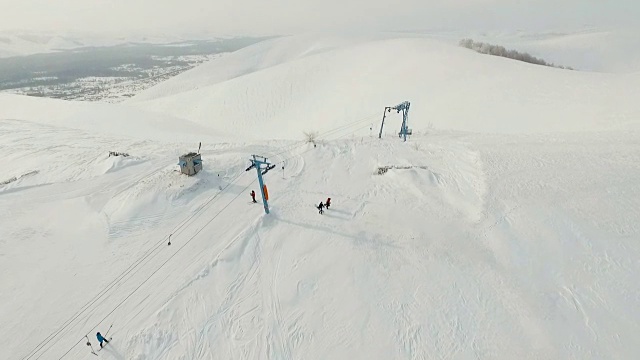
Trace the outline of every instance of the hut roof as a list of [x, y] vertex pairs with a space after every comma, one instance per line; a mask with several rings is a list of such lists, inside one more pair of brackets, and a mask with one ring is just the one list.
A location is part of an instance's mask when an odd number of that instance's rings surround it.
[[193, 157], [197, 155], [200, 155], [194, 152], [190, 152], [190, 153], [182, 155], [181, 158], [188, 158]]

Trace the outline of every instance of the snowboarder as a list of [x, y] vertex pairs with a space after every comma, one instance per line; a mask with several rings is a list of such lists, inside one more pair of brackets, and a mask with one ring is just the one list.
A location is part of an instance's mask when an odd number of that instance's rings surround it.
[[253, 189], [250, 194], [252, 198], [253, 203], [257, 203], [256, 199], [255, 198], [255, 192]]
[[100, 346], [102, 349], [103, 345], [103, 342], [108, 343], [109, 343], [109, 341], [103, 337], [101, 333], [99, 332], [97, 332], [96, 336], [98, 341], [100, 342]]
[[319, 209], [319, 214], [323, 214], [324, 212], [323, 210], [324, 206], [324, 205], [321, 201], [317, 208]]
[[327, 210], [330, 206], [331, 204], [331, 198], [328, 198], [326, 201], [325, 206]]

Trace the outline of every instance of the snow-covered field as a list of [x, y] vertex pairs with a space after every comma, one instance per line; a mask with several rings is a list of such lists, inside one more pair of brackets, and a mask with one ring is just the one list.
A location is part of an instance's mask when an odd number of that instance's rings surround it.
[[[640, 357], [640, 284], [640, 111], [638, 74], [585, 73], [538, 66], [478, 54], [425, 36], [345, 38], [306, 36], [270, 40], [216, 59], [147, 90], [124, 104], [77, 103], [0, 94], [0, 322], [0, 359], [91, 359], [86, 334], [96, 350], [95, 331], [108, 332], [114, 338], [97, 356], [112, 359], [634, 359]], [[272, 213], [250, 202], [249, 191], [258, 189], [255, 170], [246, 171], [251, 154], [266, 156], [277, 166], [265, 175]], [[377, 138], [382, 109], [405, 100], [411, 101], [409, 120], [415, 134], [405, 144], [397, 136], [401, 115], [389, 113], [382, 140]], [[191, 178], [176, 172], [178, 155], [195, 150], [201, 141], [204, 170]], [[313, 206], [331, 196], [332, 207], [321, 216]], [[316, 146], [301, 140], [310, 131], [318, 131]], [[108, 157], [109, 151], [127, 152], [129, 157]]]

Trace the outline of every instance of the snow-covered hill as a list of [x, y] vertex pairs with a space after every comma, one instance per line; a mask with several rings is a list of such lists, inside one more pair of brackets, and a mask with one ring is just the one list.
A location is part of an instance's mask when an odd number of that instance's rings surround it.
[[503, 46], [510, 50], [529, 53], [534, 56], [543, 59], [547, 62], [571, 67], [581, 71], [612, 73], [640, 73], [640, 38], [639, 34], [640, 28], [636, 27], [601, 28], [586, 26], [582, 29], [568, 28], [548, 29], [542, 32], [520, 30], [516, 31], [499, 30], [487, 31], [451, 30], [426, 30], [409, 32], [404, 36], [420, 36], [435, 39], [453, 45], [459, 44], [460, 40], [469, 38], [477, 41]]
[[176, 141], [183, 139], [199, 139], [214, 141], [233, 138], [233, 134], [215, 131], [208, 127], [197, 124], [184, 119], [154, 113], [150, 113], [113, 104], [78, 102], [15, 95], [11, 94], [0, 94], [0, 116], [4, 119], [10, 120], [27, 121], [48, 126], [85, 131], [93, 133], [146, 140], [151, 138], [155, 140]]
[[[640, 333], [640, 287], [635, 276], [640, 270], [640, 139], [637, 77], [573, 72], [512, 62], [413, 35], [406, 37], [321, 38], [316, 36], [294, 37], [258, 44], [182, 74], [122, 105], [78, 103], [0, 95], [0, 322], [0, 359], [92, 359], [87, 340], [97, 349], [96, 330], [114, 337], [97, 356], [108, 359], [629, 359], [640, 357], [636, 339]], [[272, 213], [250, 202], [249, 191], [258, 189], [255, 170], [245, 171], [251, 154], [267, 156], [277, 166], [265, 175]], [[382, 139], [376, 138], [382, 108], [404, 100], [411, 100], [410, 123], [416, 134], [405, 143], [397, 138], [400, 116], [391, 113]], [[177, 155], [194, 149], [201, 140], [204, 170], [191, 178], [176, 172]], [[314, 205], [331, 196], [333, 205], [321, 216]], [[319, 130], [315, 146], [300, 139], [309, 130]], [[128, 157], [110, 157], [108, 151], [127, 152]]]
[[366, 116], [404, 100], [412, 101], [410, 126], [419, 133], [432, 128], [481, 132], [534, 132], [639, 128], [640, 108], [636, 100], [640, 94], [640, 74], [601, 74], [554, 69], [485, 55], [428, 38], [411, 36], [370, 40], [356, 39], [348, 45], [329, 47], [324, 40], [310, 37], [277, 39], [224, 56], [141, 93], [128, 102], [141, 108], [183, 117], [227, 131], [235, 131], [255, 137], [269, 138], [300, 134], [305, 131], [333, 128], [346, 119]]
[[529, 52], [554, 63], [572, 67], [585, 71], [617, 73], [640, 73], [640, 29], [615, 29], [611, 30], [593, 29], [587, 29], [577, 32], [551, 32], [542, 34], [530, 33], [487, 33], [472, 35], [476, 39], [500, 44], [507, 47]]

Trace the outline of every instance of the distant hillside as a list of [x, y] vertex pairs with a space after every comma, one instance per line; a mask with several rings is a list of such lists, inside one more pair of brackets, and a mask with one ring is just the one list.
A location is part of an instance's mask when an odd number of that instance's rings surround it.
[[[430, 127], [463, 131], [508, 133], [588, 130], [618, 127], [635, 127], [640, 116], [640, 106], [636, 100], [640, 95], [640, 75], [604, 74], [562, 70], [476, 54], [453, 44], [425, 37], [385, 36], [378, 38], [359, 37], [336, 40], [320, 36], [287, 37], [263, 42], [223, 56], [157, 85], [128, 100], [129, 105], [198, 122], [222, 131], [263, 138], [299, 138], [307, 131], [328, 129], [343, 123], [345, 119], [357, 119], [374, 114], [372, 123], [379, 124], [382, 109], [405, 100], [411, 101], [410, 126], [414, 131], [428, 131]], [[388, 126], [399, 127], [399, 119], [391, 118]]]

